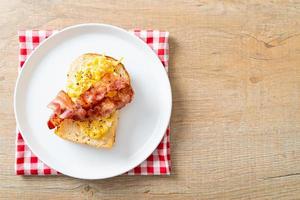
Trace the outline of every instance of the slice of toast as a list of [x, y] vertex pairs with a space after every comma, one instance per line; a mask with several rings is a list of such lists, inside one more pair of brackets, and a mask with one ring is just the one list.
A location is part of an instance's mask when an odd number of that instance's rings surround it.
[[105, 135], [99, 139], [95, 139], [91, 138], [81, 131], [79, 125], [74, 120], [70, 119], [65, 119], [61, 124], [55, 131], [56, 134], [62, 138], [70, 141], [82, 144], [86, 144], [97, 148], [103, 147], [101, 148], [111, 148], [115, 142], [116, 129], [118, 121], [119, 111], [115, 111], [112, 115], [113, 122], [111, 127]]
[[[112, 120], [112, 125], [106, 133], [102, 137], [98, 139], [94, 139], [82, 132], [79, 126], [76, 121], [71, 119], [64, 119], [58, 128], [55, 131], [56, 134], [62, 138], [76, 143], [86, 144], [94, 147], [101, 148], [99, 147], [106, 148], [111, 148], [115, 142], [116, 130], [117, 125], [118, 121], [119, 111], [115, 111], [111, 116]], [[102, 56], [94, 53], [88, 53], [81, 56], [74, 60], [70, 67], [68, 74], [68, 78], [67, 83], [71, 82], [70, 78], [73, 77], [77, 70], [79, 70], [81, 65], [83, 65], [88, 59], [92, 59], [97, 56]], [[123, 64], [119, 62], [113, 58], [105, 55], [106, 58], [118, 63], [115, 69], [115, 72], [122, 77], [126, 78], [130, 82], [129, 76]]]

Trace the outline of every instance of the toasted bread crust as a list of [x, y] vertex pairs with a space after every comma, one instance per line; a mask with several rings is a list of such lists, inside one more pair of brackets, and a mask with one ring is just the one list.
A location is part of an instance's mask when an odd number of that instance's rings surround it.
[[[55, 131], [56, 134], [62, 138], [76, 143], [85, 144], [98, 148], [111, 148], [115, 142], [116, 129], [119, 115], [119, 111], [112, 114], [113, 122], [112, 126], [109, 130], [104, 136], [99, 139], [95, 139], [88, 137], [85, 133], [81, 132], [79, 127], [75, 120], [69, 119], [64, 120], [60, 125]], [[100, 54], [92, 53], [88, 53], [82, 55], [73, 61], [69, 69], [67, 83], [70, 83], [71, 79], [86, 59], [92, 58], [96, 56], [101, 56]], [[125, 78], [130, 81], [130, 77], [123, 64], [119, 63], [116, 67], [116, 72], [121, 76]], [[110, 56], [105, 56], [105, 57], [114, 61], [118, 61]]]

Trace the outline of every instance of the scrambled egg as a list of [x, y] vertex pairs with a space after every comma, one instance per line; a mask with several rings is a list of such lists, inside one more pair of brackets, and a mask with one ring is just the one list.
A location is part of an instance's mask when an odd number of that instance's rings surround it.
[[119, 62], [112, 61], [108, 59], [104, 56], [98, 56], [91, 59], [87, 59], [83, 64], [79, 70], [75, 73], [74, 77], [69, 77], [70, 82], [67, 86], [67, 92], [70, 97], [74, 100], [79, 97], [82, 93], [89, 89], [92, 85], [101, 80], [102, 76], [106, 73], [110, 73], [114, 72], [114, 68]]
[[[101, 80], [101, 79], [105, 73], [113, 73], [116, 65], [118, 65], [120, 61], [112, 61], [108, 59], [104, 56], [97, 56], [86, 60], [78, 71], [74, 75], [74, 77], [69, 77], [70, 82], [67, 86], [67, 92], [70, 97], [75, 101], [82, 93], [89, 89], [92, 85]], [[108, 132], [112, 125], [114, 118], [113, 120], [114, 112], [110, 117], [104, 118], [98, 120], [80, 121], [76, 122], [79, 126], [81, 131], [91, 138], [96, 139], [101, 138], [104, 134]], [[114, 95], [113, 93], [108, 95]]]
[[77, 124], [79, 125], [81, 132], [82, 132], [91, 138], [96, 139], [98, 139], [104, 136], [105, 132], [106, 134], [112, 126], [113, 122], [113, 120], [112, 116], [108, 116], [110, 117], [99, 119], [100, 120], [96, 120], [78, 121]]

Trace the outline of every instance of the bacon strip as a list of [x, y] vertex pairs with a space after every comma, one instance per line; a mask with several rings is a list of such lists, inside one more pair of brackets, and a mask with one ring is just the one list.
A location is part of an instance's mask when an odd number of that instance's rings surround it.
[[48, 108], [53, 109], [54, 111], [54, 113], [59, 114], [62, 112], [60, 111], [67, 109], [72, 110], [74, 106], [74, 104], [72, 100], [68, 95], [67, 93], [62, 90], [61, 90], [53, 101], [48, 104]]
[[52, 129], [56, 127], [60, 125], [59, 124], [64, 120], [60, 118], [55, 114], [54, 114], [52, 115], [51, 115], [50, 119], [48, 121], [48, 128], [51, 129]]
[[118, 109], [120, 109], [126, 105], [127, 103], [131, 102], [134, 93], [130, 84], [129, 81], [123, 78], [108, 74], [103, 77], [103, 80], [86, 91], [85, 91], [74, 103], [65, 91], [60, 91], [56, 97], [48, 106], [54, 113], [50, 118], [48, 122], [48, 127], [51, 129], [57, 126], [65, 119], [72, 119], [77, 120], [92, 119], [98, 117], [103, 117], [109, 115]]

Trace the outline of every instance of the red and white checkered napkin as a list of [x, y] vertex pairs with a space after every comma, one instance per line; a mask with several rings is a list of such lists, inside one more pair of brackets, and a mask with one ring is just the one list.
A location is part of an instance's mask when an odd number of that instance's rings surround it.
[[[138, 166], [126, 173], [129, 175], [166, 175], [170, 174], [171, 167], [170, 154], [170, 128], [168, 128], [162, 140], [158, 146], [150, 156]], [[17, 175], [56, 175], [60, 173], [52, 169], [36, 157], [29, 148], [24, 141], [21, 134], [17, 128], [16, 153], [16, 158], [15, 169]], [[168, 39], [169, 33], [155, 30], [131, 30], [130, 33], [139, 37], [151, 47], [158, 56], [167, 71], [168, 70], [169, 50]], [[20, 52], [19, 57], [19, 66], [22, 67], [28, 55], [45, 39], [57, 31], [28, 30], [26, 31], [19, 31]]]

